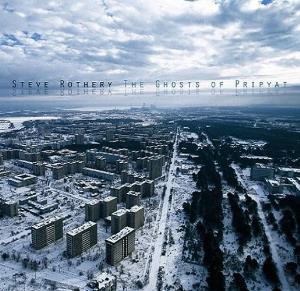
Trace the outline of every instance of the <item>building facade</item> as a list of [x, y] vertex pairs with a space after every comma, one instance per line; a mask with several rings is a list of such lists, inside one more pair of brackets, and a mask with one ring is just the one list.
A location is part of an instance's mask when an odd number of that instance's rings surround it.
[[107, 263], [114, 266], [115, 265], [121, 261], [133, 252], [135, 248], [135, 232], [134, 228], [126, 227], [116, 234], [105, 240], [106, 244], [106, 259]]
[[67, 233], [66, 238], [67, 236], [67, 253], [68, 257], [72, 258], [80, 255], [89, 249], [93, 246], [97, 244], [97, 224], [91, 221], [89, 221], [79, 227], [68, 232]]
[[63, 218], [59, 217], [53, 217], [48, 219], [47, 219], [40, 222], [36, 224], [31, 227], [32, 245], [34, 249], [38, 250], [43, 248], [60, 239], [63, 237]]

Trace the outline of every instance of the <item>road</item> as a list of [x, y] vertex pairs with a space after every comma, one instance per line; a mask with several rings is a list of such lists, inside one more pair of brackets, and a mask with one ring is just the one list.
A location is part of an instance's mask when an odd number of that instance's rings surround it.
[[178, 133], [177, 131], [173, 148], [173, 155], [172, 157], [168, 175], [168, 179], [166, 185], [166, 189], [163, 201], [160, 219], [158, 222], [159, 223], [158, 234], [156, 239], [154, 243], [154, 251], [152, 257], [151, 266], [150, 264], [149, 280], [148, 285], [145, 286], [143, 290], [146, 291], [153, 291], [157, 289], [157, 285], [159, 268], [162, 262], [162, 249], [163, 245], [166, 226], [167, 222], [167, 218], [169, 206], [169, 199], [171, 192], [172, 186], [176, 171], [175, 170], [175, 162], [177, 155], [177, 137]]

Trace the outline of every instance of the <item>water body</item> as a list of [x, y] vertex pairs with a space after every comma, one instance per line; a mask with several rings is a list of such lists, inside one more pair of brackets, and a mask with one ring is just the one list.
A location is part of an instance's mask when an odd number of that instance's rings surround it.
[[42, 115], [44, 116], [26, 116], [4, 117], [0, 116], [0, 120], [4, 120], [9, 121], [13, 124], [13, 128], [6, 127], [0, 128], [0, 132], [7, 132], [20, 129], [23, 127], [23, 123], [26, 121], [43, 120], [52, 120], [57, 119], [60, 117], [52, 116], [46, 116]]

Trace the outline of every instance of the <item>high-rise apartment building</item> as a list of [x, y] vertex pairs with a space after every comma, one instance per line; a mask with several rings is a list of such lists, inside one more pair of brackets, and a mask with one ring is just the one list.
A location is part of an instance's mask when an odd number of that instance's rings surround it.
[[34, 249], [38, 250], [43, 248], [58, 240], [63, 237], [63, 218], [57, 216], [55, 217], [49, 218], [42, 221], [36, 224], [31, 227], [32, 245]]
[[135, 232], [134, 228], [126, 227], [121, 230], [121, 231], [105, 240], [106, 242], [106, 259], [107, 263], [111, 265], [115, 265], [121, 261], [133, 252], [135, 248]]
[[72, 258], [82, 254], [82, 253], [86, 251], [96, 244], [97, 244], [97, 224], [91, 221], [89, 221], [79, 227], [68, 232], [67, 233], [67, 255]]

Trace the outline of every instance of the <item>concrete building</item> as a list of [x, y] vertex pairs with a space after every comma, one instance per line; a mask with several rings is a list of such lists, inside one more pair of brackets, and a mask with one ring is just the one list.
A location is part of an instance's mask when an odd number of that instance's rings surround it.
[[88, 176], [100, 179], [102, 179], [110, 181], [114, 180], [116, 177], [117, 176], [113, 173], [108, 172], [95, 169], [84, 167], [82, 173], [83, 171], [83, 174]]
[[110, 190], [111, 196], [113, 196], [117, 198], [118, 203], [124, 202], [125, 201], [125, 197], [126, 193], [128, 193], [131, 189], [130, 184], [123, 184], [123, 185], [116, 187], [111, 187]]
[[162, 156], [153, 156], [155, 157], [150, 157], [149, 162], [149, 177], [152, 181], [153, 180], [157, 178], [162, 176], [163, 159]]
[[300, 169], [298, 168], [291, 168], [283, 167], [279, 167], [277, 171], [278, 171], [278, 174], [284, 177], [288, 177], [291, 178], [296, 177], [300, 177]]
[[154, 195], [154, 189], [155, 189], [153, 180], [144, 180], [142, 181], [137, 181], [131, 184], [127, 183], [120, 186], [110, 188], [110, 192], [112, 196], [117, 197], [118, 201], [118, 203], [125, 202], [126, 202], [126, 194], [130, 191], [140, 192], [142, 197], [149, 197]]
[[60, 163], [54, 164], [51, 166], [52, 170], [53, 179], [58, 180], [63, 178], [68, 175], [72, 175], [76, 173], [80, 173], [83, 172], [83, 167], [84, 169], [85, 162], [81, 160], [76, 160], [78, 161], [71, 161], [63, 163]]
[[135, 232], [134, 228], [126, 227], [121, 230], [121, 231], [105, 240], [106, 244], [106, 259], [107, 263], [114, 266], [115, 265], [121, 261], [133, 252], [135, 248]]
[[110, 274], [106, 273], [101, 273], [101, 274], [97, 276], [87, 284], [89, 288], [94, 291], [116, 291], [117, 289], [117, 282], [116, 277]]
[[154, 195], [155, 186], [154, 185], [154, 181], [152, 180], [145, 180], [142, 182], [141, 189], [141, 196], [144, 197], [150, 197]]
[[127, 216], [128, 210], [124, 208], [122, 208], [112, 213], [111, 218], [111, 233], [114, 234], [118, 233], [120, 231], [127, 226]]
[[64, 166], [61, 164], [56, 164], [51, 167], [52, 169], [52, 173], [53, 179], [58, 180], [59, 180], [65, 177], [65, 175], [66, 175]]
[[132, 228], [137, 229], [143, 226], [145, 218], [144, 217], [144, 207], [135, 205], [136, 206], [131, 207], [129, 211], [127, 213], [127, 225]]
[[146, 157], [138, 157], [136, 160], [136, 164], [137, 170], [140, 170], [147, 169], [149, 162], [148, 158]]
[[251, 180], [264, 181], [264, 179], [273, 179], [274, 175], [274, 169], [271, 167], [261, 164], [257, 163], [251, 168], [251, 172], [250, 174]]
[[50, 244], [62, 238], [63, 236], [63, 218], [59, 217], [55, 217], [49, 218], [42, 221], [36, 224], [31, 227], [32, 245], [34, 249], [38, 250], [45, 247]]
[[6, 215], [4, 216], [14, 217], [18, 215], [18, 203], [17, 201], [9, 200], [7, 201], [1, 201], [0, 205], [0, 209], [3, 216]]
[[106, 131], [106, 141], [110, 141], [114, 140], [115, 135], [114, 134], [114, 130], [110, 129], [109, 129], [107, 130]]
[[105, 170], [106, 168], [106, 159], [104, 157], [100, 156], [98, 156], [97, 158], [96, 156], [95, 162], [95, 166], [97, 170]]
[[33, 152], [33, 153], [22, 150], [20, 150], [19, 153], [19, 158], [20, 160], [24, 160], [32, 162], [36, 162], [41, 160], [41, 154], [38, 152]]
[[121, 174], [121, 184], [129, 183], [131, 184], [137, 181], [140, 182], [146, 179], [146, 177], [142, 175], [134, 173], [130, 173], [126, 171], [122, 171]]
[[34, 165], [33, 166], [32, 170], [34, 175], [39, 176], [44, 176], [45, 174], [45, 172], [46, 168], [44, 163], [36, 162], [32, 164]]
[[131, 207], [136, 205], [140, 205], [141, 198], [141, 194], [139, 192], [129, 191], [126, 195], [126, 208], [131, 208]]
[[24, 173], [13, 177], [13, 178], [8, 179], [8, 183], [11, 185], [15, 187], [22, 187], [31, 185], [36, 183], [37, 179], [38, 178], [34, 175]]
[[41, 162], [32, 162], [24, 160], [17, 160], [16, 162], [18, 166], [23, 167], [30, 170], [34, 175], [39, 176], [45, 175], [45, 164]]
[[93, 246], [97, 244], [97, 224], [91, 221], [89, 221], [79, 227], [68, 232], [67, 233], [66, 238], [67, 236], [67, 255], [71, 258], [81, 255], [81, 254], [89, 249]]
[[266, 179], [265, 182], [266, 182], [266, 186], [269, 192], [271, 192], [268, 194], [282, 193], [282, 187], [280, 186], [280, 182], [276, 180], [268, 179]]
[[111, 215], [111, 214], [117, 210], [117, 198], [112, 196], [109, 196], [101, 200], [100, 201], [100, 217], [103, 218], [104, 218]]
[[78, 145], [83, 145], [84, 143], [84, 134], [75, 134], [74, 139], [75, 144]]
[[118, 174], [119, 172], [119, 174], [123, 171], [128, 169], [128, 162], [123, 160], [117, 160], [116, 163], [116, 170]]
[[99, 220], [100, 218], [100, 201], [98, 200], [92, 200], [85, 204], [85, 220], [87, 221], [91, 221], [95, 222]]

